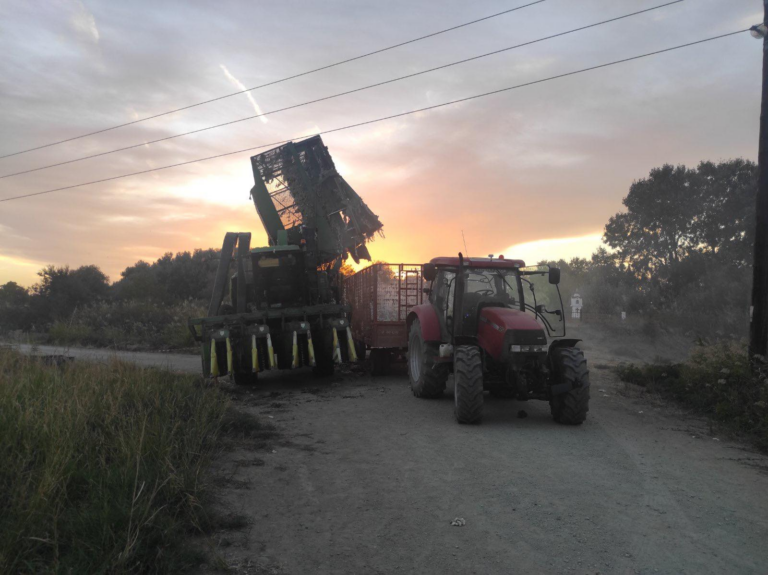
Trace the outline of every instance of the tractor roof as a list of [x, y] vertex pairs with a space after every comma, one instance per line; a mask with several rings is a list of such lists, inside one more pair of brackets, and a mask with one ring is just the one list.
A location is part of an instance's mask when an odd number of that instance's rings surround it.
[[[500, 259], [504, 256], [497, 258], [486, 258], [468, 257], [464, 258], [464, 265], [468, 267], [487, 268], [495, 268], [508, 269], [525, 267], [525, 262], [522, 260]], [[433, 259], [429, 262], [437, 266], [454, 267], [459, 267], [459, 257], [438, 257]]]

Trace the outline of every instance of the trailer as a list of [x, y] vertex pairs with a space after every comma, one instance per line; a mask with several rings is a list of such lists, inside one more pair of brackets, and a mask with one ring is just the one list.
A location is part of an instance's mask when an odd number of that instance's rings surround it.
[[376, 263], [344, 279], [343, 287], [343, 301], [351, 310], [351, 328], [357, 354], [362, 359], [369, 350], [372, 374], [383, 374], [388, 370], [391, 363], [397, 358], [405, 355], [408, 344], [406, 320], [410, 309], [426, 301], [425, 289], [429, 287], [423, 276], [423, 264]]

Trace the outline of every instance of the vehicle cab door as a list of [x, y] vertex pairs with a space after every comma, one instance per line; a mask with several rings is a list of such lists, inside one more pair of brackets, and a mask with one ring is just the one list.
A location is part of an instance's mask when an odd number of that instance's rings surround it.
[[432, 286], [430, 293], [430, 300], [437, 314], [440, 328], [441, 338], [442, 341], [450, 341], [453, 327], [453, 314], [455, 291], [455, 272], [447, 269], [439, 269]]

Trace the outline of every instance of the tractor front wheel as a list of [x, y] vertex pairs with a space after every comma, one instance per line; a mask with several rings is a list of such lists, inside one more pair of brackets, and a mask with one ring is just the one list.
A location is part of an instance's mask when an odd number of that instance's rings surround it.
[[555, 373], [559, 374], [559, 383], [567, 383], [571, 385], [571, 391], [553, 396], [550, 401], [551, 414], [554, 420], [559, 423], [569, 425], [580, 425], [585, 421], [589, 407], [589, 373], [583, 351], [577, 348], [565, 347], [553, 350], [553, 362], [556, 368]]
[[483, 401], [483, 367], [480, 349], [474, 346], [457, 346], [454, 351], [454, 370], [455, 388], [454, 392], [455, 402], [455, 417], [459, 423], [479, 423], [482, 415]]
[[419, 320], [414, 320], [410, 330], [408, 350], [408, 371], [411, 388], [414, 396], [421, 398], [433, 399], [441, 397], [445, 388], [448, 375], [448, 365], [436, 364], [434, 360], [437, 355], [434, 345], [425, 342], [422, 334]]

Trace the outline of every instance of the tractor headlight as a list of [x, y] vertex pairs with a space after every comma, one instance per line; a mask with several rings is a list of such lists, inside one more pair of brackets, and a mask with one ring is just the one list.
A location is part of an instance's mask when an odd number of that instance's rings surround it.
[[510, 345], [510, 353], [541, 353], [547, 351], [547, 345]]

